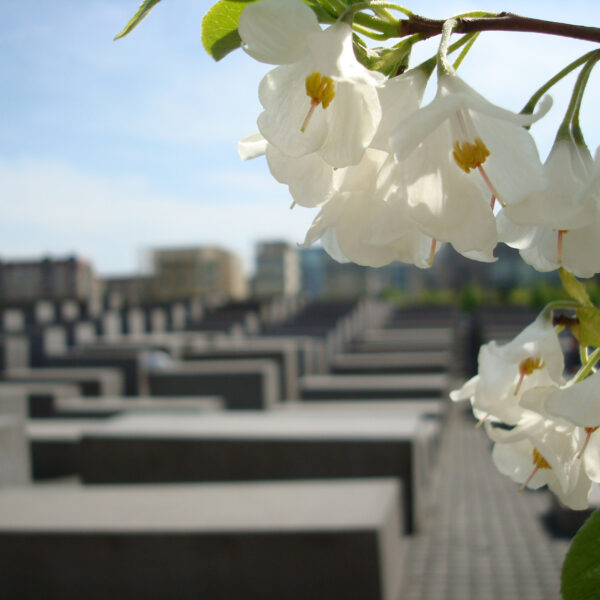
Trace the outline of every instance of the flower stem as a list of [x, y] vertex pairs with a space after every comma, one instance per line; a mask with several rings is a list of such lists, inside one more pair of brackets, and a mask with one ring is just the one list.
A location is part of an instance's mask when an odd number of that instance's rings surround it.
[[[435, 68], [437, 61], [437, 55], [425, 61], [416, 67], [415, 68], [423, 70], [429, 77]], [[472, 33], [463, 36], [456, 42], [449, 46], [448, 53], [452, 53], [464, 45], [469, 43], [472, 38], [478, 34]]]
[[454, 70], [448, 59], [449, 45], [450, 39], [455, 27], [456, 27], [457, 23], [456, 19], [448, 19], [443, 26], [441, 39], [437, 56], [438, 73], [447, 75], [452, 74]]
[[581, 305], [580, 303], [574, 300], [557, 300], [549, 303], [544, 307], [540, 313], [545, 319], [550, 320], [552, 319], [552, 311], [560, 309], [578, 309]]
[[587, 361], [580, 369], [577, 373], [574, 380], [576, 384], [577, 383], [583, 381], [592, 371], [594, 366], [600, 359], [600, 348], [596, 348], [589, 356]]
[[569, 104], [562, 122], [557, 132], [556, 141], [560, 139], [571, 139], [571, 124], [577, 116], [577, 126], [579, 126], [579, 111], [581, 104], [581, 100], [591, 72], [597, 61], [600, 60], [600, 52], [596, 52], [593, 56], [589, 58], [585, 65], [580, 72], [575, 84], [573, 90]]
[[572, 71], [589, 60], [592, 57], [600, 51], [594, 50], [585, 54], [574, 61], [561, 70], [536, 91], [521, 111], [521, 114], [532, 114], [537, 104], [544, 94], [559, 81], [569, 74]]
[[460, 65], [474, 44], [476, 40], [479, 35], [479, 31], [473, 35], [473, 36], [467, 43], [462, 50], [460, 54], [453, 64], [453, 67], [456, 71], [460, 66]]
[[378, 17], [360, 12], [355, 13], [351, 10], [358, 5], [354, 5], [340, 18], [347, 19], [354, 13], [353, 24], [360, 25], [365, 28], [381, 33], [378, 34], [387, 36], [383, 38], [374, 38], [377, 39], [388, 39], [393, 37], [397, 37], [398, 21], [391, 23]]
[[592, 70], [600, 59], [600, 51], [595, 57], [591, 58], [583, 68], [582, 71], [583, 78], [580, 87], [579, 94], [571, 123], [571, 132], [575, 142], [580, 145], [585, 145], [585, 141], [583, 135], [580, 125], [580, 111], [585, 90]]
[[588, 347], [583, 345], [580, 345], [579, 349], [580, 361], [582, 365], [586, 364], [589, 360], [589, 356]]
[[385, 9], [392, 9], [401, 12], [411, 19], [413, 13], [407, 8], [394, 3], [376, 0], [367, 1], [353, 4], [346, 9], [343, 16], [356, 13], [365, 10], [372, 10], [374, 13], [379, 14], [385, 19], [392, 22], [397, 26], [399, 25], [398, 21], [392, 17], [392, 15]]

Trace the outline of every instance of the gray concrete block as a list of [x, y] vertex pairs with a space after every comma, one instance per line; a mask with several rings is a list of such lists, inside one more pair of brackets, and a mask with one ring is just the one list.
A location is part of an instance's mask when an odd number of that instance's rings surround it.
[[298, 372], [298, 354], [296, 344], [291, 340], [271, 341], [267, 343], [263, 342], [258, 338], [236, 340], [224, 339], [208, 344], [202, 347], [198, 344], [184, 352], [184, 360], [229, 360], [264, 359], [274, 361], [278, 368], [280, 384], [280, 398], [286, 401], [292, 401], [297, 399]]
[[53, 323], [56, 319], [56, 312], [54, 304], [51, 301], [41, 300], [37, 302], [36, 301], [34, 309], [35, 314], [36, 322], [42, 324]]
[[2, 381], [0, 385], [0, 413], [7, 413], [17, 414], [24, 418], [31, 417], [38, 418], [55, 416], [54, 404], [57, 398], [63, 398], [76, 397], [80, 395], [79, 385], [47, 382], [8, 382]]
[[271, 360], [241, 360], [189, 361], [175, 364], [152, 372], [148, 375], [150, 394], [154, 396], [184, 396], [215, 395], [223, 398], [228, 409], [265, 409], [280, 401], [279, 390], [279, 374], [276, 366]]
[[23, 311], [16, 308], [4, 309], [2, 312], [2, 325], [5, 332], [23, 332], [25, 329], [25, 315]]
[[124, 391], [123, 377], [119, 369], [104, 367], [48, 367], [48, 368], [14, 369], [3, 374], [4, 381], [13, 382], [43, 382], [74, 383], [80, 386], [82, 395], [98, 396], [102, 395], [109, 396], [121, 396]]
[[372, 373], [385, 374], [408, 373], [412, 374], [423, 373], [442, 373], [447, 371], [450, 363], [450, 353], [445, 351], [406, 351], [404, 352], [391, 352], [381, 353], [377, 352], [361, 353], [346, 353], [334, 355], [330, 362], [330, 369], [333, 374], [367, 374]]
[[30, 366], [31, 362], [31, 356], [29, 339], [25, 335], [15, 334], [5, 334], [0, 337], [0, 370], [8, 370], [17, 368], [26, 368]]
[[97, 420], [69, 419], [29, 419], [26, 424], [26, 433], [30, 447], [33, 480], [49, 479], [76, 475], [80, 474], [80, 442], [83, 428], [97, 426]]
[[177, 486], [93, 487], [45, 487], [30, 491], [4, 490], [0, 491], [0, 577], [4, 594], [11, 598], [43, 598], [47, 600], [163, 599], [258, 600], [398, 600], [403, 543], [399, 530], [397, 484], [388, 480], [369, 481], [310, 482]]
[[241, 412], [197, 416], [141, 415], [118, 417], [97, 428], [86, 428], [81, 435], [81, 477], [85, 483], [146, 483], [200, 481], [236, 481], [370, 477], [397, 477], [403, 481], [406, 529], [412, 531], [414, 523], [414, 510], [424, 489], [422, 477], [425, 470], [420, 418], [416, 416], [392, 419], [387, 415], [341, 414], [294, 414], [281, 411], [263, 413]]
[[14, 415], [0, 414], [0, 489], [9, 486], [20, 486], [28, 484], [31, 480], [30, 469], [30, 460], [28, 443], [26, 438], [24, 420]]
[[166, 397], [102, 397], [96, 398], [72, 397], [55, 400], [55, 408], [58, 416], [64, 418], [102, 418], [127, 413], [191, 413], [214, 412], [224, 409], [224, 403], [220, 397], [176, 397], [172, 398]]
[[430, 373], [413, 375], [408, 374], [398, 375], [317, 375], [303, 377], [300, 381], [300, 396], [302, 400], [330, 400], [339, 399], [346, 400], [355, 399], [359, 400], [376, 399], [425, 399], [430, 398], [438, 400], [447, 396], [448, 379], [445, 374]]

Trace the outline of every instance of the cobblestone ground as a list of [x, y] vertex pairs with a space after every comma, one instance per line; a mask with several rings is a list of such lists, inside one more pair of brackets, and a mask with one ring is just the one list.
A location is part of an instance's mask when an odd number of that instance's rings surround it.
[[492, 462], [490, 441], [482, 430], [475, 429], [473, 419], [459, 406], [452, 406], [442, 438], [438, 468], [432, 486], [431, 498], [435, 499], [430, 512], [430, 519], [423, 532], [414, 536], [408, 546], [404, 568], [404, 583], [400, 600], [559, 600], [559, 572], [569, 542], [551, 537], [544, 528], [541, 518], [549, 506], [549, 495], [545, 492], [526, 492], [519, 494], [514, 483], [497, 472]]

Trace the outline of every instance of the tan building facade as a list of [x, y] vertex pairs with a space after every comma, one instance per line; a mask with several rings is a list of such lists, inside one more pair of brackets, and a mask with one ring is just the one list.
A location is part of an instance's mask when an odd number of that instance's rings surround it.
[[165, 301], [199, 297], [210, 299], [242, 299], [247, 297], [247, 282], [243, 272], [241, 259], [237, 255], [216, 247], [156, 249], [152, 252], [153, 272], [150, 292], [154, 300]]
[[74, 257], [69, 257], [65, 259], [57, 259], [45, 258], [41, 260], [29, 261], [0, 261], [0, 302], [4, 304], [13, 303], [27, 303], [34, 302], [40, 299], [55, 300], [68, 300], [89, 301], [93, 299], [97, 291], [97, 287], [91, 264], [84, 260]]

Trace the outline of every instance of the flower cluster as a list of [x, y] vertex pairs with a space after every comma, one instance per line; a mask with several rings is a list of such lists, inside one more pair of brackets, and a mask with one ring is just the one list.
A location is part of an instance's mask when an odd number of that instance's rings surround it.
[[479, 373], [450, 395], [453, 401], [470, 399], [475, 416], [483, 423], [490, 438], [495, 442], [492, 455], [497, 468], [525, 488], [538, 489], [546, 484], [567, 507], [578, 510], [587, 508], [593, 482], [600, 483], [600, 433], [595, 433], [600, 426], [597, 391], [600, 383], [600, 372], [582, 379], [580, 373], [568, 382], [563, 378], [564, 364], [563, 355], [557, 334], [548, 315], [544, 312], [511, 342], [500, 346], [493, 341], [481, 347], [479, 354]]
[[432, 264], [435, 253], [445, 241], [469, 259], [494, 262], [493, 250], [500, 241], [519, 249], [524, 259], [539, 270], [555, 269], [562, 264], [576, 275], [589, 276], [600, 270], [600, 223], [599, 219], [600, 157], [594, 162], [584, 145], [565, 135], [558, 140], [543, 166], [534, 141], [526, 128], [546, 113], [552, 102], [546, 97], [535, 114], [516, 114], [492, 104], [461, 80], [446, 59], [451, 27], [445, 29], [438, 59], [437, 96], [426, 106], [421, 105], [432, 67], [421, 66], [391, 78], [365, 68], [354, 55], [352, 26], [341, 20], [323, 30], [311, 9], [299, 0], [262, 0], [245, 8], [238, 26], [244, 50], [256, 60], [277, 65], [259, 84], [259, 98], [264, 109], [258, 119], [259, 133], [240, 141], [239, 152], [244, 160], [265, 153], [272, 176], [288, 186], [295, 205], [321, 208], [302, 245], [307, 246], [319, 239], [334, 259], [376, 267], [398, 260], [425, 268]]

